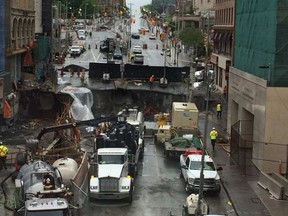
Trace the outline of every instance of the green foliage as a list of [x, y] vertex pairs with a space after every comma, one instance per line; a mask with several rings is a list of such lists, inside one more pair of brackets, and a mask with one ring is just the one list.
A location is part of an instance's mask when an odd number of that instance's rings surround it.
[[179, 36], [182, 41], [184, 45], [189, 46], [195, 47], [198, 44], [203, 44], [204, 40], [204, 37], [201, 31], [200, 30], [193, 27], [188, 27], [190, 28], [185, 28], [184, 30], [180, 32]]

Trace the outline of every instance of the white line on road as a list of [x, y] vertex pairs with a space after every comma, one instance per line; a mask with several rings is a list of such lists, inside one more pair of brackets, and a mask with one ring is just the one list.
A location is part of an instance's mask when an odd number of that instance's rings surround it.
[[101, 54], [100, 52], [97, 58], [96, 62], [98, 62], [101, 56]]
[[95, 62], [96, 62], [96, 58], [94, 54], [93, 50], [91, 50], [92, 55]]

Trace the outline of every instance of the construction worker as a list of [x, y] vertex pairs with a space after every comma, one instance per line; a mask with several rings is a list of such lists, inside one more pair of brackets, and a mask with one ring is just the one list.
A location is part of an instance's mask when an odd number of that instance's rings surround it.
[[6, 171], [7, 170], [6, 161], [7, 156], [8, 152], [8, 148], [1, 142], [3, 141], [0, 141], [0, 169], [1, 171], [4, 167]]
[[217, 119], [221, 119], [222, 113], [222, 107], [221, 103], [218, 103], [216, 107], [217, 113]]
[[151, 89], [152, 89], [154, 81], [155, 81], [155, 79], [154, 75], [151, 75], [149, 79], [150, 90]]
[[210, 133], [211, 145], [212, 143], [213, 150], [215, 150], [215, 145], [218, 134], [218, 133], [215, 128], [216, 127], [213, 127]]

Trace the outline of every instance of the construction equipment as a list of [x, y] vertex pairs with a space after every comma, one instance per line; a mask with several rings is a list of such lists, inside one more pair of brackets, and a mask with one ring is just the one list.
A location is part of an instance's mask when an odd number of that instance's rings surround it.
[[[120, 112], [118, 121], [110, 125], [108, 125], [107, 130], [97, 136], [96, 137], [94, 148], [94, 154], [90, 163], [91, 167], [90, 172], [91, 179], [90, 180], [89, 195], [90, 199], [96, 198], [97, 199], [125, 199], [129, 202], [132, 202], [134, 182], [138, 172], [138, 162], [143, 157], [144, 147], [144, 138], [143, 114], [139, 113], [136, 109], [125, 109]], [[134, 113], [135, 116], [130, 116]]]

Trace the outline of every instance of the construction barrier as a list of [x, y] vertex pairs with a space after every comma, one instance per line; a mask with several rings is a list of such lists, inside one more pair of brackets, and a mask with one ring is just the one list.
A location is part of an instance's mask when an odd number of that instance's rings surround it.
[[284, 192], [284, 186], [277, 181], [268, 174], [261, 172], [260, 177], [259, 175], [259, 180], [257, 183], [266, 190], [268, 190], [270, 194], [274, 196], [276, 199], [281, 200], [285, 197], [283, 196]]
[[281, 175], [277, 173], [273, 172], [272, 174], [271, 172], [271, 177], [277, 181], [282, 185], [284, 186], [284, 196], [285, 194], [288, 198], [288, 179], [287, 179]]

